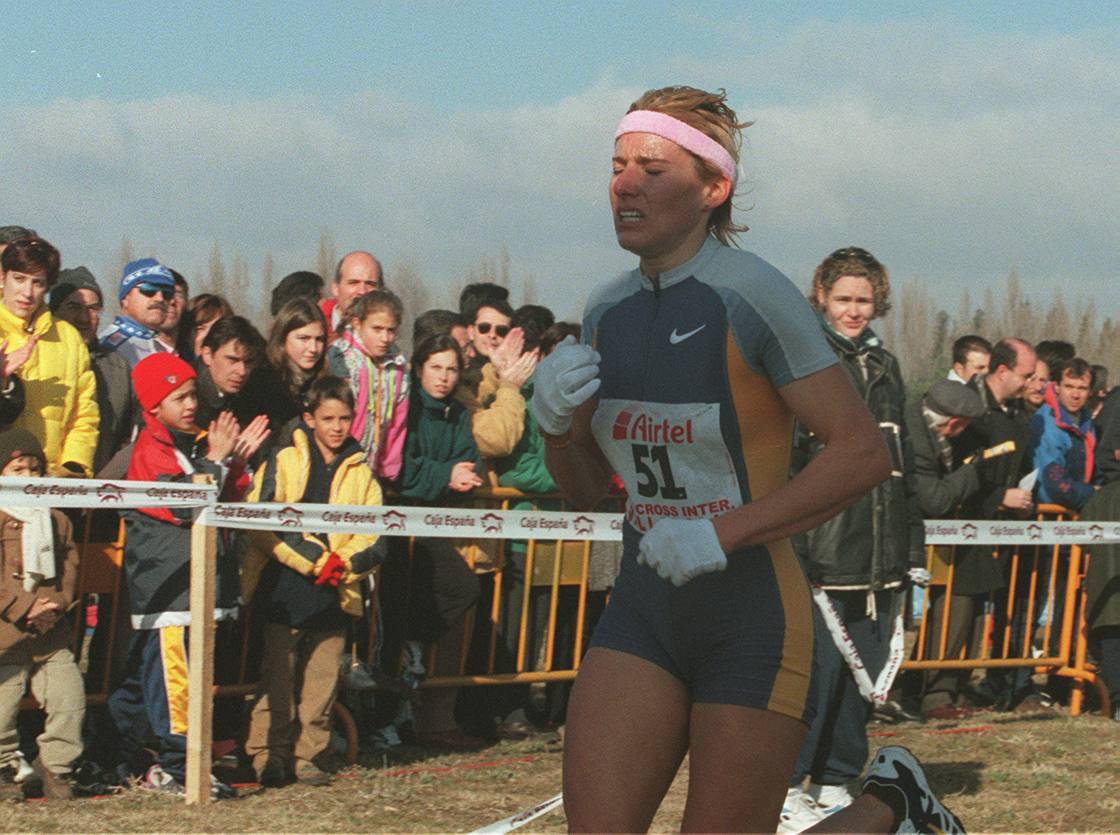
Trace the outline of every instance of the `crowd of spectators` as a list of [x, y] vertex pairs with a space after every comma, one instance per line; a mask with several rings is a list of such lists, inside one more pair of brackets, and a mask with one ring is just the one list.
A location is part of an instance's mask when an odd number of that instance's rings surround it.
[[[305, 271], [291, 273], [273, 288], [267, 337], [236, 309], [240, 300], [191, 291], [186, 278], [152, 257], [132, 261], [105, 289], [86, 266], [62, 269], [59, 251], [29, 228], [0, 228], [0, 455], [1, 475], [185, 480], [206, 472], [218, 482], [223, 500], [379, 504], [386, 498], [430, 504], [464, 502], [481, 486], [512, 487], [535, 495], [555, 492], [529, 403], [537, 361], [580, 328], [539, 305], [512, 306], [507, 289], [487, 282], [466, 286], [455, 309], [428, 310], [409, 318], [371, 253], [346, 254], [329, 281]], [[798, 554], [855, 639], [871, 673], [886, 663], [891, 618], [910, 586], [929, 583], [921, 519], [1027, 517], [1043, 501], [1097, 519], [1116, 519], [1120, 497], [1120, 395], [1107, 386], [1107, 370], [1080, 357], [1070, 344], [966, 335], [955, 341], [949, 374], [907, 405], [899, 365], [868, 325], [890, 308], [886, 269], [864, 249], [848, 248], [826, 258], [808, 291], [827, 338], [881, 426], [895, 465], [891, 480], [797, 542]], [[260, 625], [260, 686], [253, 703], [245, 753], [263, 785], [330, 782], [330, 715], [349, 648], [378, 629], [386, 669], [399, 654], [418, 675], [454, 673], [487, 589], [476, 575], [494, 566], [482, 545], [420, 538], [409, 548], [370, 536], [282, 532], [236, 535], [222, 532], [216, 619], [233, 621], [246, 609]], [[0, 694], [0, 793], [12, 790], [27, 749], [35, 781], [52, 797], [69, 797], [82, 762], [84, 700], [66, 613], [76, 605], [77, 554], [69, 516], [0, 508], [5, 540], [0, 618], [4, 681]], [[100, 747], [99, 767], [163, 792], [184, 790], [189, 513], [147, 507], [124, 513], [128, 656], [113, 674], [110, 743]], [[931, 585], [925, 657], [936, 657], [941, 632], [950, 658], [974, 639], [989, 595], [1017, 600], [1009, 626], [1017, 639], [1029, 640], [1043, 616], [1046, 581], [1030, 587], [1011, 574], [1006, 553], [979, 546], [956, 549], [951, 595]], [[413, 711], [407, 698], [394, 716], [372, 718], [385, 745], [396, 740], [384, 730], [407, 718], [420, 744], [472, 748], [499, 734], [550, 731], [563, 720], [563, 703], [532, 722], [526, 693], [468, 700], [454, 688], [436, 688]], [[817, 666], [830, 672], [821, 688], [818, 722], [799, 763], [799, 775], [816, 785], [807, 805], [832, 806], [828, 789], [859, 773], [866, 756], [867, 697], [848, 679], [844, 657], [818, 649]], [[958, 718], [980, 708], [1022, 709], [1063, 699], [1060, 680], [1038, 689], [1025, 669], [991, 672], [975, 686], [961, 670], [908, 676], [894, 708], [902, 717]], [[1104, 547], [1088, 581], [1091, 637], [1116, 701], [1120, 704], [1120, 596], [1111, 589], [1120, 558]], [[519, 624], [536, 593], [525, 593], [525, 544], [509, 542], [501, 625]], [[47, 715], [38, 741], [16, 731], [19, 701], [28, 685]], [[806, 467], [820, 450], [810, 431], [797, 427], [792, 467]], [[116, 292], [120, 313], [103, 321], [105, 291]], [[412, 357], [398, 348], [399, 329], [412, 326]], [[498, 639], [508, 657], [519, 650], [516, 635]], [[143, 743], [155, 736], [157, 756], [147, 760]], [[380, 565], [382, 582], [375, 591], [369, 578]], [[229, 791], [215, 779], [215, 797]]]

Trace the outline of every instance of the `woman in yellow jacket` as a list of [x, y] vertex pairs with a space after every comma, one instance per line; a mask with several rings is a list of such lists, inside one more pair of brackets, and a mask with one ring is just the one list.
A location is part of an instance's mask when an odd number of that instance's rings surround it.
[[98, 436], [99, 415], [96, 399], [96, 383], [90, 364], [89, 353], [77, 330], [67, 323], [53, 318], [45, 303], [46, 292], [57, 278], [60, 260], [58, 251], [45, 240], [34, 238], [15, 241], [7, 246], [0, 257], [0, 346], [6, 354], [6, 368], [19, 365], [19, 376], [25, 389], [25, 406], [13, 425], [28, 430], [43, 444], [50, 475], [90, 475]]

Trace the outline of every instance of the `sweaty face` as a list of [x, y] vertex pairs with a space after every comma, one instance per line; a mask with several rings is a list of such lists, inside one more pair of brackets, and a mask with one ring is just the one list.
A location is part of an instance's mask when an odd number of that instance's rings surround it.
[[380, 359], [386, 356], [395, 338], [399, 324], [395, 315], [390, 310], [376, 310], [361, 320], [353, 319], [351, 324], [355, 334], [371, 358]]
[[961, 378], [967, 381], [977, 374], [984, 375], [988, 373], [990, 361], [990, 354], [982, 351], [970, 351], [966, 353], [966, 359], [964, 363], [954, 363], [954, 369]]
[[323, 326], [318, 322], [311, 322], [306, 325], [288, 332], [285, 338], [284, 350], [287, 357], [294, 365], [304, 371], [312, 371], [318, 364], [325, 350], [326, 339]]
[[422, 367], [420, 377], [421, 386], [426, 393], [437, 400], [443, 400], [454, 390], [460, 376], [459, 365], [459, 358], [455, 351], [444, 351], [430, 355]]
[[488, 358], [494, 350], [500, 345], [510, 329], [511, 318], [495, 308], [484, 306], [478, 310], [474, 323], [470, 329], [471, 340], [477, 353]]
[[171, 429], [183, 432], [192, 432], [195, 428], [195, 420], [197, 409], [197, 382], [194, 377], [184, 382], [168, 395], [152, 410], [157, 420]]
[[74, 326], [86, 342], [91, 342], [96, 336], [103, 307], [102, 302], [94, 291], [84, 288], [78, 288], [68, 295], [58, 308], [56, 316]]
[[12, 314], [25, 321], [30, 320], [43, 304], [47, 289], [45, 275], [24, 273], [14, 270], [0, 271], [0, 292], [3, 296], [3, 304]]
[[1044, 402], [1046, 388], [1050, 381], [1049, 369], [1045, 361], [1037, 360], [1034, 375], [1029, 381], [1023, 396], [1026, 402], [1037, 408]]
[[1091, 379], [1091, 374], [1086, 374], [1080, 377], [1074, 377], [1065, 371], [1056, 387], [1057, 397], [1063, 408], [1072, 414], [1077, 414], [1086, 404], [1090, 395]]
[[329, 398], [322, 401], [313, 413], [305, 412], [303, 418], [312, 432], [313, 437], [320, 450], [329, 462], [342, 446], [349, 435], [353, 419], [353, 411], [350, 406], [340, 400]]
[[235, 395], [241, 390], [252, 369], [246, 346], [235, 338], [214, 349], [202, 348], [201, 358], [209, 370], [214, 383], [220, 392], [226, 395]]
[[856, 339], [866, 329], [874, 314], [874, 301], [872, 284], [866, 277], [856, 276], [842, 276], [836, 280], [827, 293], [818, 293], [818, 301], [822, 308], [826, 319], [837, 332], [851, 339]]
[[716, 199], [712, 184], [706, 184], [700, 179], [693, 156], [668, 139], [650, 133], [628, 133], [616, 139], [610, 186], [610, 198], [616, 237], [621, 247], [640, 256], [644, 271], [654, 274], [679, 265], [695, 254], [707, 233], [707, 224], [711, 211], [723, 201]]
[[149, 296], [145, 285], [138, 285], [131, 289], [121, 301], [120, 307], [123, 314], [138, 323], [151, 330], [158, 331], [166, 317], [169, 303], [169, 299], [165, 299], [163, 292], [156, 292]]

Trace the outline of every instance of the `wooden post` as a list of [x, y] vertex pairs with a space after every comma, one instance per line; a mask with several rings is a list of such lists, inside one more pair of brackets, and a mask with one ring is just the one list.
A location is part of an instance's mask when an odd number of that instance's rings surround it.
[[[186, 765], [186, 803], [191, 804], [210, 802], [211, 796], [212, 733], [215, 627], [213, 616], [216, 594], [217, 529], [195, 522], [191, 530], [190, 591], [190, 608], [191, 624], [189, 637], [187, 758]], [[194, 483], [214, 483], [209, 475], [195, 475]]]

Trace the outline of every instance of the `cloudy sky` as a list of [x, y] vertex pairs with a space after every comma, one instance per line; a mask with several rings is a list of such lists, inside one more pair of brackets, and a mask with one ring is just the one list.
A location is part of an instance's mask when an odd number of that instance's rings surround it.
[[213, 244], [245, 256], [254, 274], [271, 251], [278, 275], [313, 266], [320, 232], [330, 230], [340, 249], [370, 248], [391, 268], [412, 264], [436, 301], [481, 259], [509, 250], [514, 276], [532, 276], [540, 299], [567, 317], [576, 314], [591, 286], [634, 262], [613, 241], [607, 198], [611, 138], [616, 121], [642, 90], [674, 83], [726, 88], [739, 116], [750, 119], [738, 205], [751, 230], [741, 241], [804, 285], [819, 259], [838, 246], [861, 244], [877, 254], [898, 281], [925, 281], [951, 312], [960, 288], [999, 287], [1014, 266], [1027, 293], [1045, 303], [1058, 288], [1099, 300], [1102, 315], [1120, 314], [1117, 245], [1120, 239], [1120, 23], [1105, 3], [921, 4], [921, 11], [899, 12], [896, 4], [752, 2], [656, 3], [652, 2], [266, 3], [117, 4], [100, 2], [20, 4], [4, 0], [0, 119], [0, 224], [32, 225], [61, 248], [66, 265], [88, 264], [103, 279], [123, 239], [202, 280]]

